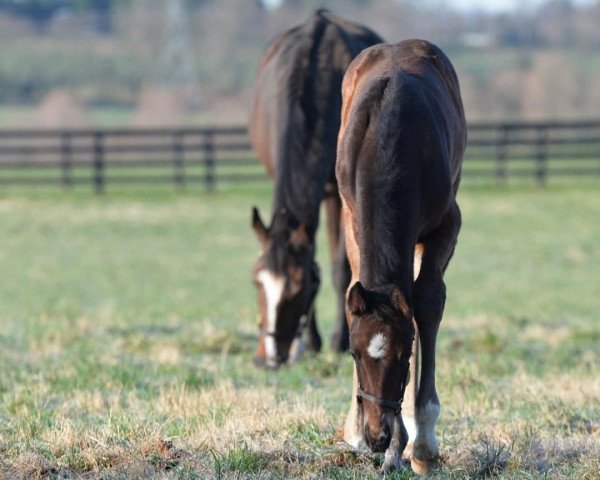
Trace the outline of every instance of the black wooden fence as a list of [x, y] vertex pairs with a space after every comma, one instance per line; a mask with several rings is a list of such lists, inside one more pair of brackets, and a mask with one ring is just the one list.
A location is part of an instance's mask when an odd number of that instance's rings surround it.
[[[56, 130], [0, 130], [0, 185], [61, 185], [64, 189], [83, 184], [92, 185], [97, 194], [103, 192], [107, 186], [119, 184], [171, 184], [177, 188], [201, 186], [207, 191], [213, 191], [218, 184], [267, 180], [267, 176], [250, 148], [245, 127], [217, 127], [211, 128]], [[474, 123], [469, 126], [469, 139], [462, 177], [489, 178], [501, 183], [515, 177], [529, 177], [539, 184], [544, 184], [550, 176], [600, 176], [600, 120], [569, 122], [536, 122]]]

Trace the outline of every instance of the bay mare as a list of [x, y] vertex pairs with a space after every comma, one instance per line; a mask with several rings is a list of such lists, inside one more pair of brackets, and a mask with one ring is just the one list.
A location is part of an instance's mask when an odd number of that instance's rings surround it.
[[[461, 223], [460, 211], [456, 201], [466, 140], [466, 125], [457, 77], [448, 57], [437, 47], [423, 40], [407, 40], [394, 45], [378, 45], [365, 50], [350, 65], [343, 82], [343, 103], [336, 172], [343, 205], [343, 222], [352, 276], [346, 302], [350, 327], [350, 349], [355, 361], [352, 399], [344, 430], [344, 440], [356, 446], [365, 441], [373, 451], [385, 452], [384, 470], [398, 468], [409, 458], [416, 473], [426, 472], [435, 465], [438, 457], [438, 445], [434, 430], [440, 407], [435, 385], [435, 343], [447, 296], [443, 276], [454, 251]], [[419, 379], [419, 346], [421, 369]]]
[[260, 241], [261, 251], [254, 267], [253, 279], [257, 289], [260, 320], [260, 335], [254, 363], [273, 367], [285, 362], [292, 365], [300, 356], [304, 347], [303, 332], [310, 350], [319, 351], [321, 347], [314, 304], [320, 281], [319, 269], [315, 261], [315, 236], [318, 228], [320, 204], [325, 201], [329, 244], [333, 267], [335, 288], [338, 293], [338, 315], [331, 344], [335, 351], [345, 351], [348, 346], [348, 329], [344, 311], [344, 295], [350, 276], [340, 222], [341, 207], [335, 175], [336, 145], [340, 122], [342, 78], [350, 62], [366, 47], [381, 42], [380, 38], [370, 30], [321, 10], [312, 15], [306, 22], [287, 31], [273, 40], [261, 60], [252, 103], [249, 127], [251, 143], [275, 184], [271, 220], [267, 227], [257, 209], [253, 209], [252, 226]]

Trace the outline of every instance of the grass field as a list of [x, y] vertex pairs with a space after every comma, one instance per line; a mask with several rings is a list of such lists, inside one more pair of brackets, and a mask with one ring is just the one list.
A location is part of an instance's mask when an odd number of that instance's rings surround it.
[[[255, 203], [268, 212], [270, 191], [267, 185], [244, 189], [224, 189], [216, 195], [113, 192], [99, 199], [84, 191], [72, 193], [11, 191], [0, 194], [0, 479], [11, 478], [378, 478], [381, 457], [353, 451], [332, 439], [343, 420], [351, 389], [351, 359], [327, 351], [292, 368], [266, 372], [253, 368], [251, 359], [256, 340], [256, 308], [250, 272], [258, 246], [249, 228], [250, 206]], [[597, 181], [576, 184], [546, 187], [463, 188], [460, 197], [464, 221], [457, 251], [447, 275], [448, 302], [438, 344], [438, 387], [443, 410], [437, 427], [442, 463], [430, 478], [600, 479], [600, 241], [600, 196]], [[319, 254], [325, 281], [317, 307], [323, 334], [330, 336], [334, 309], [325, 245], [322, 238]], [[387, 478], [413, 479], [411, 471], [402, 471]]]

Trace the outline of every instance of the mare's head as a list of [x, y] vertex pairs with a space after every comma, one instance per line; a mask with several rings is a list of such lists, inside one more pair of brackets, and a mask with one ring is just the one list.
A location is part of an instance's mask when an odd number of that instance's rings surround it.
[[314, 245], [306, 230], [306, 226], [291, 216], [287, 215], [283, 225], [279, 221], [277, 228], [266, 227], [260, 217], [258, 210], [253, 208], [252, 226], [261, 244], [261, 252], [253, 270], [253, 279], [258, 294], [260, 339], [254, 362], [259, 366], [276, 367], [283, 363], [294, 364], [299, 358], [303, 349], [302, 333], [312, 309], [320, 283], [319, 269], [314, 259], [315, 250]]
[[347, 309], [352, 321], [350, 329], [350, 351], [354, 359], [360, 389], [357, 400], [362, 411], [365, 441], [374, 452], [384, 452], [389, 446], [394, 426], [394, 418], [400, 415], [400, 405], [403, 399], [405, 386], [408, 379], [408, 368], [414, 334], [411, 310], [403, 292], [395, 286], [384, 289], [367, 290], [357, 281], [348, 292]]

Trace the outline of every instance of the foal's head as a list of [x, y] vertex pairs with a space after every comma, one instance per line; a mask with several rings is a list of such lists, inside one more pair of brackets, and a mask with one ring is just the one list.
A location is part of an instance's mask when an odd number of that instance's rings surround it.
[[400, 405], [403, 399], [405, 383], [408, 379], [408, 367], [414, 333], [411, 311], [405, 296], [398, 287], [368, 291], [358, 282], [350, 289], [347, 300], [348, 312], [352, 318], [350, 333], [350, 351], [354, 359], [360, 388], [358, 401], [362, 408], [365, 440], [374, 452], [385, 451], [389, 445], [392, 435], [395, 417], [399, 415]]
[[258, 292], [260, 339], [254, 362], [260, 366], [275, 367], [286, 362], [291, 364], [298, 360], [303, 350], [302, 334], [320, 284], [319, 270], [314, 258], [314, 245], [306, 231], [306, 227], [291, 216], [286, 217], [284, 226], [267, 228], [261, 220], [258, 210], [254, 207], [253, 212], [252, 224], [261, 244], [261, 252], [253, 271], [253, 280]]

